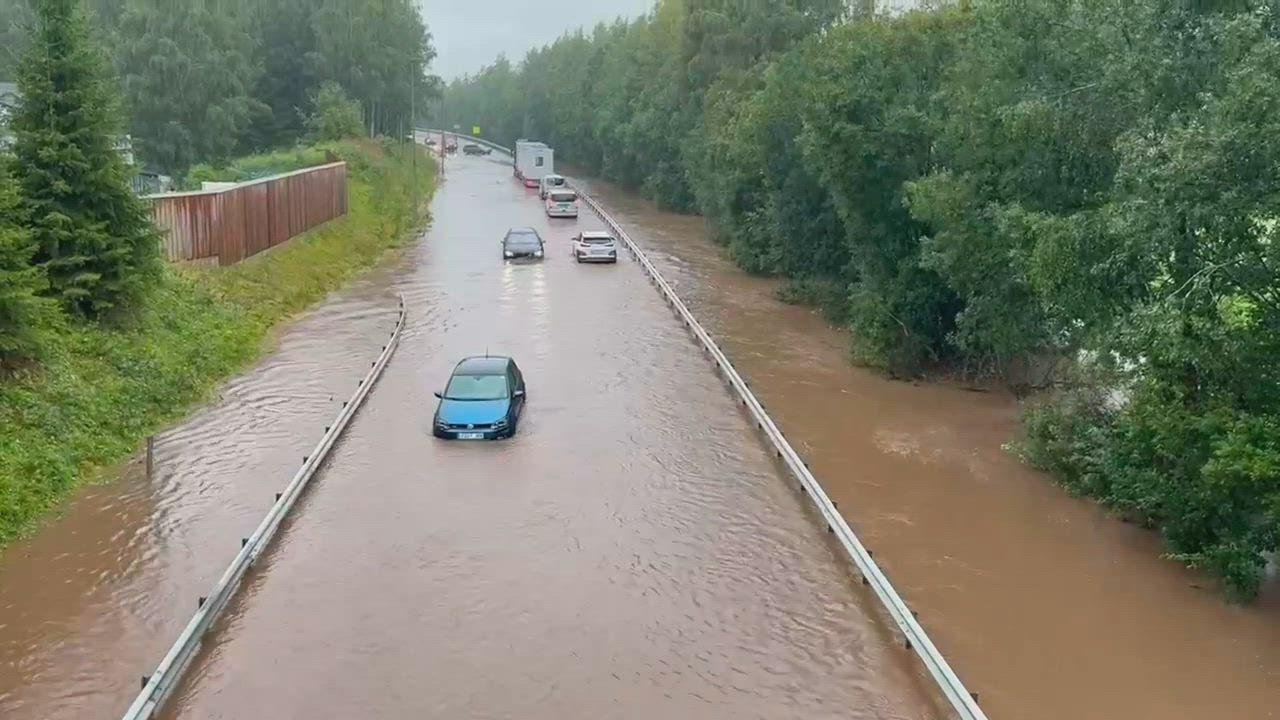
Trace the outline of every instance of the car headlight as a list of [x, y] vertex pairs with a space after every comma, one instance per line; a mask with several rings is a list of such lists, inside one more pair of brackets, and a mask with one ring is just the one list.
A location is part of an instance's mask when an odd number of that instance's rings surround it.
[[507, 258], [512, 258], [514, 257], [514, 253], [510, 251], [505, 251], [504, 249], [504, 257]]
[[505, 417], [496, 421], [493, 426], [494, 428], [499, 430], [504, 429], [508, 426], [508, 421]]
[[442, 429], [448, 429], [449, 423], [439, 418], [435, 418], [435, 427]]
[[543, 251], [539, 250], [534, 252], [534, 257], [540, 258], [543, 257]]

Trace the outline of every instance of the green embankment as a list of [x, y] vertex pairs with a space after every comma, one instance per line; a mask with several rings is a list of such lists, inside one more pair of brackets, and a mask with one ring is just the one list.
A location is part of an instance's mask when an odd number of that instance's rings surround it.
[[[367, 141], [353, 141], [328, 147], [349, 163], [349, 215], [235, 267], [210, 269], [170, 268], [137, 313], [116, 329], [72, 321], [59, 330], [43, 369], [0, 382], [0, 546], [21, 535], [79, 485], [134, 453], [147, 435], [179, 418], [226, 379], [263, 354], [269, 330], [380, 261], [387, 251], [411, 237], [413, 226], [411, 150]], [[418, 162], [419, 188], [424, 203], [434, 185], [432, 162]], [[260, 167], [280, 160], [246, 160], [241, 167]]]
[[323, 147], [309, 146], [240, 158], [230, 163], [225, 167], [216, 167], [205, 164], [196, 165], [190, 169], [185, 179], [184, 187], [190, 190], [199, 190], [202, 182], [245, 182], [304, 168], [325, 164], [328, 158]]

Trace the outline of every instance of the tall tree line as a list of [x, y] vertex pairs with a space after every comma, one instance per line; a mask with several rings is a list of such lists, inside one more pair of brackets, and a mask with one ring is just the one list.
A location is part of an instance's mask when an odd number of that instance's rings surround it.
[[[125, 91], [124, 109], [137, 150], [145, 162], [171, 174], [180, 174], [196, 162], [219, 163], [238, 153], [293, 143], [305, 135], [305, 123], [321, 85], [335, 82], [361, 107], [368, 134], [391, 134], [411, 125], [411, 90], [427, 98], [439, 85], [427, 72], [434, 53], [426, 27], [414, 0], [131, 0], [84, 0]], [[0, 57], [0, 81], [12, 75], [33, 15], [29, 0], [0, 0], [0, 34], [6, 49]]]
[[22, 99], [12, 118], [12, 157], [0, 156], [0, 366], [38, 358], [45, 348], [46, 334], [65, 317], [96, 320], [125, 310], [144, 295], [160, 271], [159, 239], [144, 203], [134, 195], [128, 183], [129, 170], [114, 145], [121, 129], [117, 95], [102, 48], [91, 36], [91, 19], [77, 0], [43, 0], [33, 13], [28, 42], [16, 72]]
[[433, 54], [423, 22], [411, 0], [193, 0], [176, 4], [166, 0], [3, 0], [0, 4], [0, 32], [10, 43], [0, 61], [1, 77], [15, 80], [21, 96], [6, 129], [8, 142], [0, 151], [0, 378], [37, 366], [40, 360], [58, 352], [76, 323], [127, 322], [164, 280], [159, 239], [146, 206], [129, 187], [132, 172], [117, 148], [121, 135], [132, 131], [135, 147], [151, 163], [176, 173], [197, 162], [217, 162], [244, 149], [297, 142], [305, 133], [328, 139], [362, 133], [398, 132], [410, 124], [410, 93], [415, 82], [426, 86], [425, 70]]
[[1280, 138], [1280, 21], [1269, 3], [1238, 0], [970, 0], [940, 11], [881, 16], [818, 0], [664, 0], [646, 17], [571, 34], [515, 63], [504, 59], [447, 87], [441, 111], [446, 122], [473, 125], [504, 144], [522, 135], [551, 142], [566, 159], [675, 208], [701, 212], [743, 268], [788, 279], [787, 295], [820, 303], [853, 330], [855, 359], [903, 376], [952, 367], [1016, 384], [1050, 385], [1028, 412], [1024, 455], [1068, 484], [1161, 531], [1173, 556], [1218, 575], [1240, 597], [1254, 593], [1280, 540]]

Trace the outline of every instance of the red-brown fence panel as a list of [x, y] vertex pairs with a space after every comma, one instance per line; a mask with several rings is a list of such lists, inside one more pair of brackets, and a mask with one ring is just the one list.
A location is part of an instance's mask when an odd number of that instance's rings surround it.
[[289, 240], [319, 225], [345, 215], [348, 209], [347, 171], [345, 163], [338, 162], [245, 183], [226, 189], [149, 196], [154, 222], [163, 234], [164, 257], [173, 262], [215, 262], [221, 265], [231, 265]]

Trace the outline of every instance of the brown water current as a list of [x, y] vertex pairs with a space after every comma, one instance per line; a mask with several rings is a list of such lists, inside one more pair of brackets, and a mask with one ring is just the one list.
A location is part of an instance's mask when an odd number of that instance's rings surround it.
[[395, 300], [384, 277], [375, 276], [334, 297], [279, 335], [276, 351], [251, 372], [223, 387], [217, 400], [183, 424], [157, 436], [153, 478], [148, 480], [141, 460], [127, 464], [111, 482], [85, 488], [29, 540], [13, 544], [0, 557], [0, 718], [7, 720], [51, 720], [118, 717], [138, 690], [140, 676], [152, 670], [239, 547], [239, 539], [253, 529], [347, 398], [395, 322]]
[[[780, 472], [688, 336], [634, 265], [579, 266], [570, 257], [569, 237], [594, 221], [546, 220], [536, 196], [514, 183], [509, 166], [494, 159], [457, 159], [435, 201], [433, 228], [392, 276], [391, 287], [405, 296], [410, 318], [397, 354], [271, 552], [217, 628], [167, 713], [173, 718], [653, 718], [941, 718], [912, 658], [883, 628], [874, 606]], [[529, 405], [514, 441], [452, 444], [430, 437], [433, 396], [460, 357], [487, 352], [515, 356], [529, 384]], [[549, 257], [540, 262], [503, 262], [499, 240], [509, 226], [536, 226], [548, 241]]]
[[[878, 611], [691, 341], [628, 257], [617, 266], [577, 266], [569, 255], [568, 237], [598, 220], [546, 220], [535, 194], [519, 187], [497, 155], [451, 160], [428, 235], [399, 261], [335, 297], [281, 333], [278, 352], [226, 388], [211, 406], [159, 437], [155, 478], [131, 462], [113, 482], [84, 489], [36, 535], [0, 554], [0, 719], [41, 720], [118, 717], [193, 611], [368, 368], [395, 318], [395, 295], [404, 294], [410, 315], [401, 346], [372, 395], [215, 632], [166, 714], [172, 718], [946, 718], [912, 656], [887, 631]], [[773, 300], [774, 283], [741, 275], [706, 238], [701, 220], [663, 212], [599, 183], [596, 189], [725, 348], [994, 720], [1280, 718], [1280, 585], [1273, 581], [1255, 606], [1232, 606], [1203, 578], [1159, 557], [1158, 538], [1066, 495], [1001, 448], [1018, 434], [1017, 404], [1000, 393], [888, 381], [847, 364], [847, 338], [812, 313]], [[529, 382], [529, 407], [515, 440], [497, 443], [446, 443], [429, 436], [433, 397], [459, 357], [488, 351], [515, 356]], [[551, 252], [542, 263], [503, 263], [498, 240], [513, 225], [535, 226]]]
[[725, 350], [913, 608], [934, 640], [992, 718], [1060, 720], [1100, 719], [1227, 720], [1280, 717], [1280, 584], [1273, 576], [1257, 603], [1244, 607], [1228, 604], [1210, 580], [1163, 558], [1157, 534], [1116, 520], [1089, 501], [1072, 498], [1001, 447], [1019, 436], [1019, 408], [1012, 396], [945, 385], [894, 382], [848, 364], [848, 337], [808, 310], [775, 301], [776, 282], [742, 275], [708, 239], [702, 219], [661, 212], [648, 203], [600, 182], [587, 184], [642, 245]]

